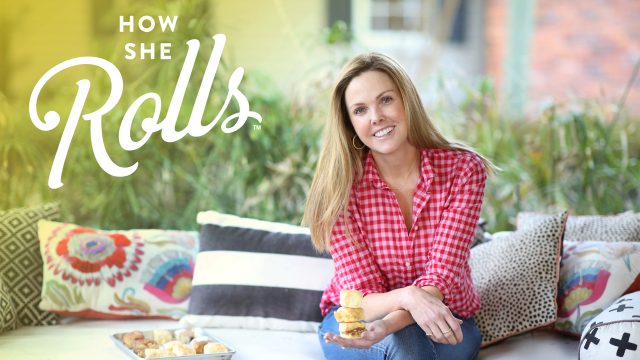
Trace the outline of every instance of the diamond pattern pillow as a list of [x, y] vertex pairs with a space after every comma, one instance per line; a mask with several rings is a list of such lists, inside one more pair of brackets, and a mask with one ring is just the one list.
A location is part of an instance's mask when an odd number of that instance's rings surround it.
[[16, 329], [18, 326], [16, 314], [8, 289], [4, 284], [0, 277], [0, 333], [7, 331]]
[[0, 278], [7, 288], [13, 302], [17, 316], [18, 324], [23, 326], [36, 325], [51, 325], [57, 322], [57, 315], [39, 309], [42, 280], [42, 268], [43, 264], [40, 254], [37, 227], [37, 222], [42, 219], [58, 220], [60, 213], [58, 204], [48, 204], [40, 207], [14, 209], [0, 212], [0, 270]]
[[473, 282], [481, 298], [481, 308], [475, 318], [483, 338], [482, 347], [521, 333], [553, 323], [556, 319], [557, 304], [556, 297], [559, 273], [561, 245], [567, 214], [563, 213], [555, 215], [547, 215], [533, 227], [517, 231], [508, 236], [504, 236], [486, 243], [478, 245], [471, 249], [470, 262]]

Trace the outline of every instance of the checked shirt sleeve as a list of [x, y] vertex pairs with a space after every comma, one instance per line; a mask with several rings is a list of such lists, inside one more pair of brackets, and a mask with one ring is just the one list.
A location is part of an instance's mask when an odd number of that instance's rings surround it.
[[445, 304], [452, 299], [451, 290], [457, 283], [468, 261], [470, 247], [480, 215], [486, 179], [486, 171], [480, 157], [474, 156], [462, 161], [468, 162], [460, 173], [455, 179], [451, 190], [449, 204], [443, 212], [440, 223], [438, 225], [432, 247], [430, 251], [425, 273], [414, 281], [414, 285], [421, 287], [429, 285], [437, 287], [443, 295]]
[[335, 279], [340, 289], [348, 289], [359, 290], [364, 294], [386, 292], [386, 284], [370, 250], [366, 243], [366, 239], [359, 229], [360, 228], [353, 216], [349, 215], [349, 222], [350, 236], [347, 235], [346, 226], [342, 216], [339, 217], [333, 229], [330, 250], [332, 256], [334, 261], [335, 273]]

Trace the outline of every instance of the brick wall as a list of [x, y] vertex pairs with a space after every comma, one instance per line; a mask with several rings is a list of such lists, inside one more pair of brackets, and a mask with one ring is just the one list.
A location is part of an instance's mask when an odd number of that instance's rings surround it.
[[493, 78], [500, 89], [503, 84], [503, 80], [507, 41], [507, 15], [508, 13], [506, 0], [486, 0], [485, 27], [485, 42], [486, 46], [485, 51], [485, 70], [486, 74]]
[[[551, 98], [560, 101], [575, 97], [600, 98], [604, 97], [614, 102], [618, 100], [631, 76], [635, 61], [640, 60], [640, 1], [618, 0], [590, 0], [570, 1], [536, 0], [535, 27], [531, 44], [531, 52], [528, 94], [530, 101], [528, 108], [536, 108], [541, 100]], [[486, 55], [487, 73], [496, 79], [500, 89], [504, 80], [504, 61], [506, 53], [507, 35], [507, 0], [487, 0], [486, 17]], [[640, 78], [637, 78], [627, 98], [627, 104], [633, 112], [640, 113]]]

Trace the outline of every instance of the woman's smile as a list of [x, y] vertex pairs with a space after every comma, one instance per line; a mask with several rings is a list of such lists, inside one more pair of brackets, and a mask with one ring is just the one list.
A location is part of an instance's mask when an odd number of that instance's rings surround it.
[[386, 135], [390, 135], [395, 128], [395, 126], [389, 126], [377, 131], [373, 134], [376, 138], [384, 138], [388, 136]]

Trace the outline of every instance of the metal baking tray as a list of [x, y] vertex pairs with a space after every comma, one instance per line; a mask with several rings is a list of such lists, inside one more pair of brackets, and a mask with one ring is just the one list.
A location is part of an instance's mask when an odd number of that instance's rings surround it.
[[[182, 356], [159, 357], [154, 359], [168, 359], [191, 360], [230, 360], [236, 352], [233, 348], [213, 335], [205, 329], [199, 328], [192, 328], [197, 337], [201, 335], [209, 337], [212, 341], [222, 343], [228, 350], [228, 352], [221, 353], [188, 355]], [[117, 333], [110, 336], [115, 345], [124, 353], [132, 359], [139, 360], [146, 360], [145, 358], [137, 356], [132, 350], [125, 346], [121, 339], [127, 332]], [[146, 338], [153, 339], [153, 330], [146, 331], [140, 330]], [[156, 330], [168, 330], [173, 334], [177, 329], [153, 329]]]

